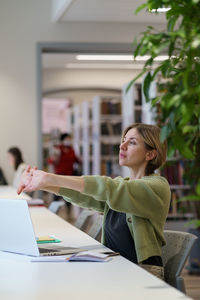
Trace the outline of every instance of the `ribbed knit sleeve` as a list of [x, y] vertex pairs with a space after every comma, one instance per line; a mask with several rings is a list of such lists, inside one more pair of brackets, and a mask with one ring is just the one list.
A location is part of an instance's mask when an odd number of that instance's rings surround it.
[[84, 194], [92, 197], [98, 201], [103, 202], [105, 201], [112, 209], [118, 211], [133, 214], [137, 216], [150, 219], [155, 217], [155, 213], [157, 216], [157, 218], [165, 219], [168, 213], [170, 198], [170, 190], [169, 185], [166, 179], [160, 176], [156, 175], [146, 176], [140, 179], [135, 180], [131, 180], [125, 179], [121, 177], [117, 177], [114, 179], [104, 176], [83, 176], [84, 180]]
[[105, 203], [101, 202], [95, 200], [92, 196], [86, 195], [77, 191], [66, 188], [60, 188], [59, 193], [59, 195], [63, 197], [64, 199], [65, 200], [69, 202], [79, 206], [83, 208], [89, 208], [102, 213], [103, 212], [104, 212]]

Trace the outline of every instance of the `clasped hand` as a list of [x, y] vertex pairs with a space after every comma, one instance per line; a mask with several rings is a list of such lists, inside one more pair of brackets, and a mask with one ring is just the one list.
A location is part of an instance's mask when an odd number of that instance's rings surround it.
[[44, 189], [44, 181], [46, 173], [46, 172], [39, 170], [35, 167], [35, 168], [30, 167], [32, 166], [28, 166], [21, 176], [20, 183], [17, 192], [19, 194], [22, 192], [30, 192], [42, 189], [43, 187]]

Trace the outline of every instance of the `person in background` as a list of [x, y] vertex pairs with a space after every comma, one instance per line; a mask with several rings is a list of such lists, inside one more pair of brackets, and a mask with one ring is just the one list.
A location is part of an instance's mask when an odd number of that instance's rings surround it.
[[0, 185], [7, 185], [7, 181], [4, 174], [3, 170], [0, 168]]
[[10, 165], [15, 171], [15, 172], [12, 185], [16, 188], [19, 186], [20, 180], [22, 174], [26, 168], [27, 166], [24, 162], [22, 155], [22, 154], [19, 148], [15, 147], [11, 147], [7, 152], [8, 161]]
[[168, 213], [171, 195], [169, 185], [166, 179], [155, 172], [158, 168], [162, 166], [166, 160], [167, 144], [160, 142], [160, 130], [157, 126], [138, 123], [134, 123], [123, 132], [119, 152], [119, 165], [128, 167], [130, 171], [130, 177], [123, 178], [121, 177], [112, 178], [105, 176], [62, 176], [44, 172], [36, 169], [29, 166], [23, 174], [18, 190], [18, 195], [23, 191], [45, 190], [63, 196], [65, 200], [80, 206], [90, 208], [100, 212], [104, 214], [102, 230], [102, 243], [106, 246], [114, 251], [118, 252], [123, 256], [134, 263], [139, 265], [158, 277], [164, 279], [164, 270], [161, 255], [162, 253], [161, 248], [165, 245], [164, 230], [164, 226]]
[[[59, 145], [55, 145], [53, 151], [53, 155], [48, 158], [48, 163], [53, 165], [54, 169], [54, 173], [58, 175], [71, 175], [69, 176], [76, 175], [74, 167], [75, 163], [81, 164], [79, 163], [81, 163], [80, 159], [76, 156], [75, 152], [72, 146], [72, 139], [71, 135], [67, 133], [64, 133], [60, 135], [60, 143]], [[66, 203], [69, 217], [71, 213], [71, 207], [72, 209], [71, 203], [67, 202]], [[61, 199], [62, 197], [58, 195], [54, 195], [53, 201], [57, 201]]]
[[54, 173], [60, 175], [74, 175], [74, 164], [76, 163], [80, 163], [80, 159], [76, 156], [75, 152], [72, 146], [72, 140], [71, 135], [67, 133], [64, 133], [60, 135], [60, 143], [59, 145], [55, 145], [54, 148], [53, 155], [48, 158], [48, 163], [53, 165], [54, 167]]

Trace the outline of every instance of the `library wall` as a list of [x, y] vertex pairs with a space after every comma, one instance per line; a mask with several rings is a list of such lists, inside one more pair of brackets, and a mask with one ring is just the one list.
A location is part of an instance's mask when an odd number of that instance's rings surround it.
[[67, 70], [59, 69], [43, 69], [43, 78], [42, 87], [44, 93], [49, 92], [56, 90], [62, 90], [66, 88], [78, 88], [76, 87], [84, 88], [88, 88], [87, 92], [83, 92], [79, 93], [78, 92], [54, 93], [51, 95], [58, 96], [67, 96], [72, 97], [75, 105], [85, 100], [91, 101], [95, 95], [101, 95], [103, 96], [110, 93], [105, 93], [101, 90], [93, 92], [88, 90], [91, 88], [103, 88], [118, 89], [120, 94], [123, 85], [131, 80], [135, 76], [139, 73], [140, 70], [122, 70], [118, 69], [110, 70], [79, 70], [65, 69]]

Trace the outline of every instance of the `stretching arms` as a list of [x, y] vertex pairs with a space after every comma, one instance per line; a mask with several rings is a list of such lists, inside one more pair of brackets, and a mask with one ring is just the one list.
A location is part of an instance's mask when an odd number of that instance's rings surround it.
[[59, 191], [60, 187], [62, 187], [72, 189], [76, 191], [83, 192], [84, 188], [84, 180], [82, 177], [78, 176], [67, 176], [57, 175], [49, 173], [39, 170], [36, 169], [38, 168], [32, 168], [28, 166], [22, 175], [19, 187], [18, 188], [17, 193], [19, 194], [22, 192], [30, 192], [38, 190], [42, 190], [50, 192], [57, 194]]

